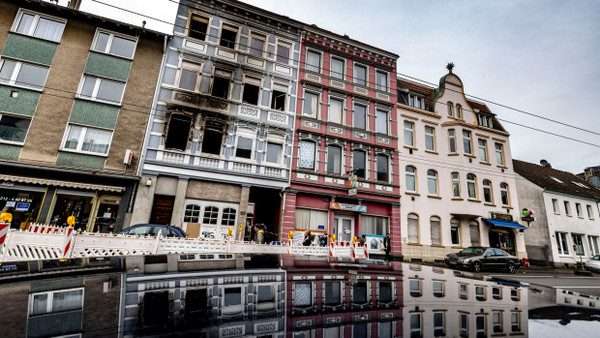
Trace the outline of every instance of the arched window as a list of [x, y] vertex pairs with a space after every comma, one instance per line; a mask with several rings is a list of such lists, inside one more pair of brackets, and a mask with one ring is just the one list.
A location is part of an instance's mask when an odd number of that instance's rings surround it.
[[487, 203], [491, 203], [493, 202], [493, 198], [491, 182], [488, 180], [483, 180], [482, 185], [483, 183], [483, 189], [484, 201]]
[[456, 104], [456, 118], [461, 119], [462, 119], [462, 106], [460, 104]]
[[471, 246], [480, 246], [480, 236], [479, 223], [476, 221], [470, 221], [469, 224], [470, 238], [471, 242]]
[[456, 198], [460, 198], [461, 194], [460, 191], [460, 180], [459, 173], [457, 172], [452, 172], [451, 175], [452, 181], [452, 185], [453, 197]]
[[505, 206], [509, 206], [510, 204], [510, 199], [509, 188], [507, 184], [505, 183], [501, 183], [500, 186], [501, 195], [502, 205]]
[[441, 223], [440, 218], [436, 216], [432, 216], [430, 219], [431, 237], [431, 244], [434, 245], [441, 245]]
[[448, 102], [447, 104], [448, 114], [449, 117], [454, 117], [454, 107], [452, 102]]
[[451, 225], [450, 230], [451, 228], [451, 244], [454, 246], [458, 246], [461, 244], [460, 225], [460, 224], [458, 220], [453, 218], [450, 223]]
[[377, 164], [377, 180], [382, 181], [389, 182], [389, 170], [388, 157], [385, 155], [377, 155], [376, 159], [377, 161], [376, 166]]
[[408, 239], [409, 243], [419, 243], [419, 219], [418, 215], [411, 213], [412, 214], [408, 214], [407, 222], [408, 228]]
[[476, 180], [476, 176], [472, 174], [467, 174], [467, 182], [468, 194], [468, 198], [473, 199], [477, 199], [477, 191]]
[[406, 169], [406, 191], [411, 192], [416, 192], [417, 190], [417, 184], [416, 186], [417, 178], [417, 172], [415, 167], [411, 166], [407, 166]]
[[437, 196], [438, 194], [438, 189], [437, 172], [433, 170], [429, 170], [427, 171], [428, 183], [428, 194], [431, 195]]

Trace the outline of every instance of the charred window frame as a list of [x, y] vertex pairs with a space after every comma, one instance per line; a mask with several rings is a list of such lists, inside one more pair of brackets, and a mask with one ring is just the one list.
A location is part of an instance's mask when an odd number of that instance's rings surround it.
[[168, 124], [165, 133], [165, 144], [164, 142], [165, 149], [171, 149], [185, 151], [187, 148], [191, 130], [193, 118], [194, 117], [190, 114], [175, 112], [170, 114]]
[[220, 46], [232, 49], [235, 49], [239, 28], [235, 26], [227, 24], [223, 24], [221, 31], [220, 43], [219, 44]]
[[249, 77], [245, 77], [243, 89], [242, 102], [253, 105], [258, 105], [259, 101], [260, 94], [261, 80], [257, 78]]
[[169, 294], [167, 290], [163, 292], [153, 292], [145, 293], [143, 298], [141, 314], [142, 320], [142, 325], [146, 327], [160, 327], [168, 325], [169, 311]]
[[229, 91], [232, 73], [228, 71], [217, 69], [215, 69], [213, 80], [213, 83], [211, 91], [211, 96], [227, 99], [229, 95]]
[[188, 36], [192, 38], [204, 41], [206, 38], [209, 25], [209, 19], [200, 15], [192, 14], [190, 20], [189, 28], [188, 32]]
[[201, 152], [216, 155], [220, 155], [222, 147], [224, 135], [227, 127], [227, 124], [223, 121], [219, 119], [209, 118], [205, 122], [202, 141]]
[[276, 110], [285, 111], [286, 109], [286, 101], [288, 89], [288, 87], [283, 85], [278, 84], [274, 84], [273, 87], [271, 99], [271, 108]]

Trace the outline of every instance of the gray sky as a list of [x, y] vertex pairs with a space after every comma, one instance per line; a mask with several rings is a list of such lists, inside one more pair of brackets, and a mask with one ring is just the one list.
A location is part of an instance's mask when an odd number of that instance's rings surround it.
[[[501, 119], [600, 145], [600, 122], [593, 116], [600, 113], [595, 105], [600, 90], [594, 81], [600, 81], [600, 0], [520, 0], [486, 1], [466, 0], [444, 1], [374, 0], [368, 1], [346, 0], [245, 0], [249, 4], [342, 34], [347, 34], [352, 38], [400, 55], [397, 72], [436, 84], [446, 72], [445, 66], [449, 62], [455, 62], [454, 72], [463, 80], [466, 94], [512, 107], [598, 133], [594, 134], [549, 122], [488, 103], [489, 108]], [[510, 136], [513, 158], [535, 163], [545, 158], [556, 169], [579, 173], [586, 167], [600, 165], [600, 148], [548, 135], [502, 121]], [[85, 0], [81, 9], [94, 12], [105, 7], [99, 1], [141, 12], [167, 20], [174, 19], [176, 5], [170, 0]], [[167, 26], [157, 27], [147, 19], [149, 28], [168, 32]], [[113, 16], [118, 14], [118, 9], [111, 8], [102, 15]], [[130, 14], [117, 19], [127, 22]], [[141, 22], [141, 18], [134, 18], [133, 23]]]

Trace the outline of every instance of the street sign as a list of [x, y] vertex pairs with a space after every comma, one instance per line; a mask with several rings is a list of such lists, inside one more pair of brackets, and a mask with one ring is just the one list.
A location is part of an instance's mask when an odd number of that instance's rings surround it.
[[348, 190], [348, 194], [349, 196], [353, 196], [357, 194], [357, 190], [355, 187], [354, 189], [350, 189]]

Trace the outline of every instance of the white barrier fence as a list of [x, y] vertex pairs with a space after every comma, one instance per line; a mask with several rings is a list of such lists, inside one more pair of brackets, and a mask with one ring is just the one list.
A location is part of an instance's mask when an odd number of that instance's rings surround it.
[[78, 233], [71, 228], [57, 227], [34, 224], [26, 230], [20, 230], [8, 229], [8, 224], [0, 224], [0, 262], [57, 259], [103, 257], [133, 255], [172, 254], [234, 254], [238, 253], [261, 254], [279, 254], [341, 257], [355, 259], [368, 259], [368, 253], [365, 246], [361, 246], [357, 243], [343, 242], [331, 242], [329, 247], [292, 245], [291, 241], [286, 244], [275, 242], [268, 244], [230, 240], [225, 241], [162, 237], [161, 233], [156, 237], [106, 234], [102, 233]]

